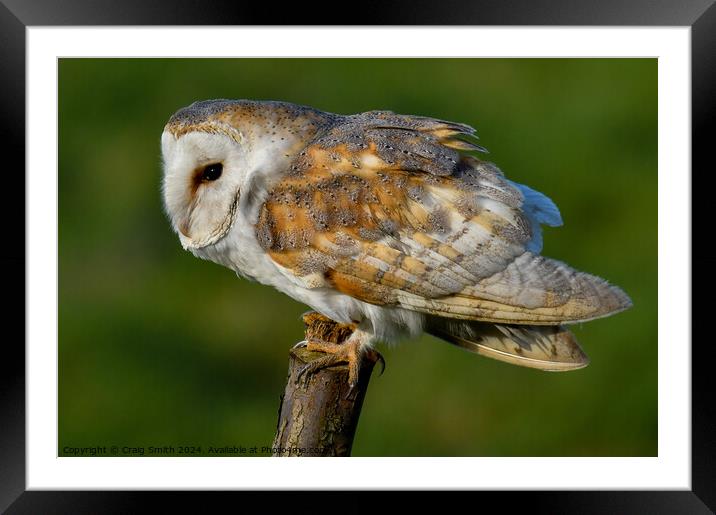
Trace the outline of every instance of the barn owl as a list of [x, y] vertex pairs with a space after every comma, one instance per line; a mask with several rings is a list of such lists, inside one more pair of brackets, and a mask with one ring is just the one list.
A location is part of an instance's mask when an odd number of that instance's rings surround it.
[[354, 386], [362, 354], [373, 351], [374, 342], [416, 337], [424, 331], [471, 351], [514, 364], [550, 371], [571, 370], [585, 366], [589, 361], [565, 325], [608, 316], [632, 306], [626, 293], [600, 278], [576, 270], [559, 261], [541, 256], [542, 238], [541, 225], [556, 226], [563, 224], [557, 206], [544, 194], [506, 178], [497, 166], [474, 155], [486, 150], [475, 143], [475, 130], [468, 125], [419, 116], [399, 115], [389, 111], [371, 111], [353, 115], [338, 115], [284, 102], [239, 100], [199, 101], [174, 113], [164, 128], [161, 141], [164, 174], [162, 188], [165, 211], [185, 251], [229, 268], [241, 276], [273, 287], [335, 321], [356, 327], [351, 336], [341, 345], [316, 340], [306, 342], [307, 348], [324, 352], [326, 357], [309, 365], [312, 371], [339, 363], [348, 363], [350, 384]]

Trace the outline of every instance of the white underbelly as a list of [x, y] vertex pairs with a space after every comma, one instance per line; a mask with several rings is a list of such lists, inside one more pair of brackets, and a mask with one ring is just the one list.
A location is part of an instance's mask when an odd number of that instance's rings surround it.
[[252, 226], [239, 216], [226, 236], [214, 244], [191, 251], [197, 256], [228, 267], [240, 275], [275, 288], [296, 300], [307, 305], [316, 311], [340, 323], [358, 323], [363, 330], [373, 333], [378, 340], [391, 341], [419, 334], [422, 330], [425, 318], [422, 314], [397, 307], [375, 305], [364, 302], [325, 286], [318, 284], [309, 287], [304, 279], [296, 276], [289, 270], [275, 263], [258, 243], [252, 230]]

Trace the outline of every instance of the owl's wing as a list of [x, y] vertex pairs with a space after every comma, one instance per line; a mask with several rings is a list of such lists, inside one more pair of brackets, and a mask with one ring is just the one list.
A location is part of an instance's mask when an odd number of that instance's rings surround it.
[[553, 324], [593, 319], [627, 308], [631, 302], [622, 291], [603, 280], [537, 254], [541, 249], [541, 224], [561, 225], [560, 213], [548, 197], [506, 179], [497, 167], [461, 151], [483, 149], [465, 139], [475, 132], [468, 126], [427, 118], [403, 116], [387, 112], [372, 112], [346, 118], [310, 143], [297, 158], [280, 182], [273, 186], [261, 208], [256, 227], [257, 240], [289, 278], [309, 288], [332, 288], [368, 303], [397, 306], [442, 317], [516, 324]]

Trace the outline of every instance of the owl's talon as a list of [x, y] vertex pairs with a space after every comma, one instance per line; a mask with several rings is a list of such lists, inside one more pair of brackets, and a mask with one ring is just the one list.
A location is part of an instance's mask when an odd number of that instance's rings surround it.
[[296, 376], [295, 384], [298, 385], [302, 386], [304, 388], [306, 387], [308, 382], [306, 377], [308, 372], [309, 365], [304, 365], [306, 366], [301, 367]]
[[293, 346], [292, 349], [303, 348], [307, 346], [307, 341], [305, 340], [301, 340], [303, 341], [300, 341]]
[[376, 351], [372, 351], [375, 355], [374, 363], [375, 362], [380, 363], [381, 367], [380, 371], [379, 376], [382, 376], [385, 371], [386, 365], [385, 359], [384, 358], [381, 353], [380, 353]]
[[296, 378], [296, 384], [300, 384], [305, 388], [309, 386], [311, 376], [319, 370], [341, 363], [342, 361], [341, 357], [333, 354], [329, 354], [310, 362], [301, 368], [298, 372]]
[[[356, 389], [360, 373], [360, 365], [363, 358], [362, 343], [359, 339], [352, 340], [350, 339], [341, 344], [334, 343], [315, 338], [309, 338], [304, 342], [300, 342], [296, 346], [304, 347], [309, 351], [325, 352], [325, 356], [312, 361], [300, 369], [296, 378], [296, 385], [302, 380], [305, 387], [310, 383], [310, 376], [321, 369], [344, 363], [348, 364], [348, 380], [349, 392], [347, 398]], [[365, 353], [365, 357], [372, 361], [381, 363], [381, 376], [385, 368], [385, 361], [380, 353], [369, 348]]]
[[310, 379], [307, 374], [308, 364], [299, 370], [296, 376], [295, 384], [300, 386], [305, 389], [308, 385]]

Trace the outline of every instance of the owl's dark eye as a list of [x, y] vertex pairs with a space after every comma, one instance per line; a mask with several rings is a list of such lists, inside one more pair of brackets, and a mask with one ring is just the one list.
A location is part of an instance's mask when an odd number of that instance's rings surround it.
[[213, 181], [217, 180], [221, 175], [223, 170], [223, 165], [220, 163], [215, 163], [206, 166], [203, 170], [201, 176], [202, 182], [206, 182]]

